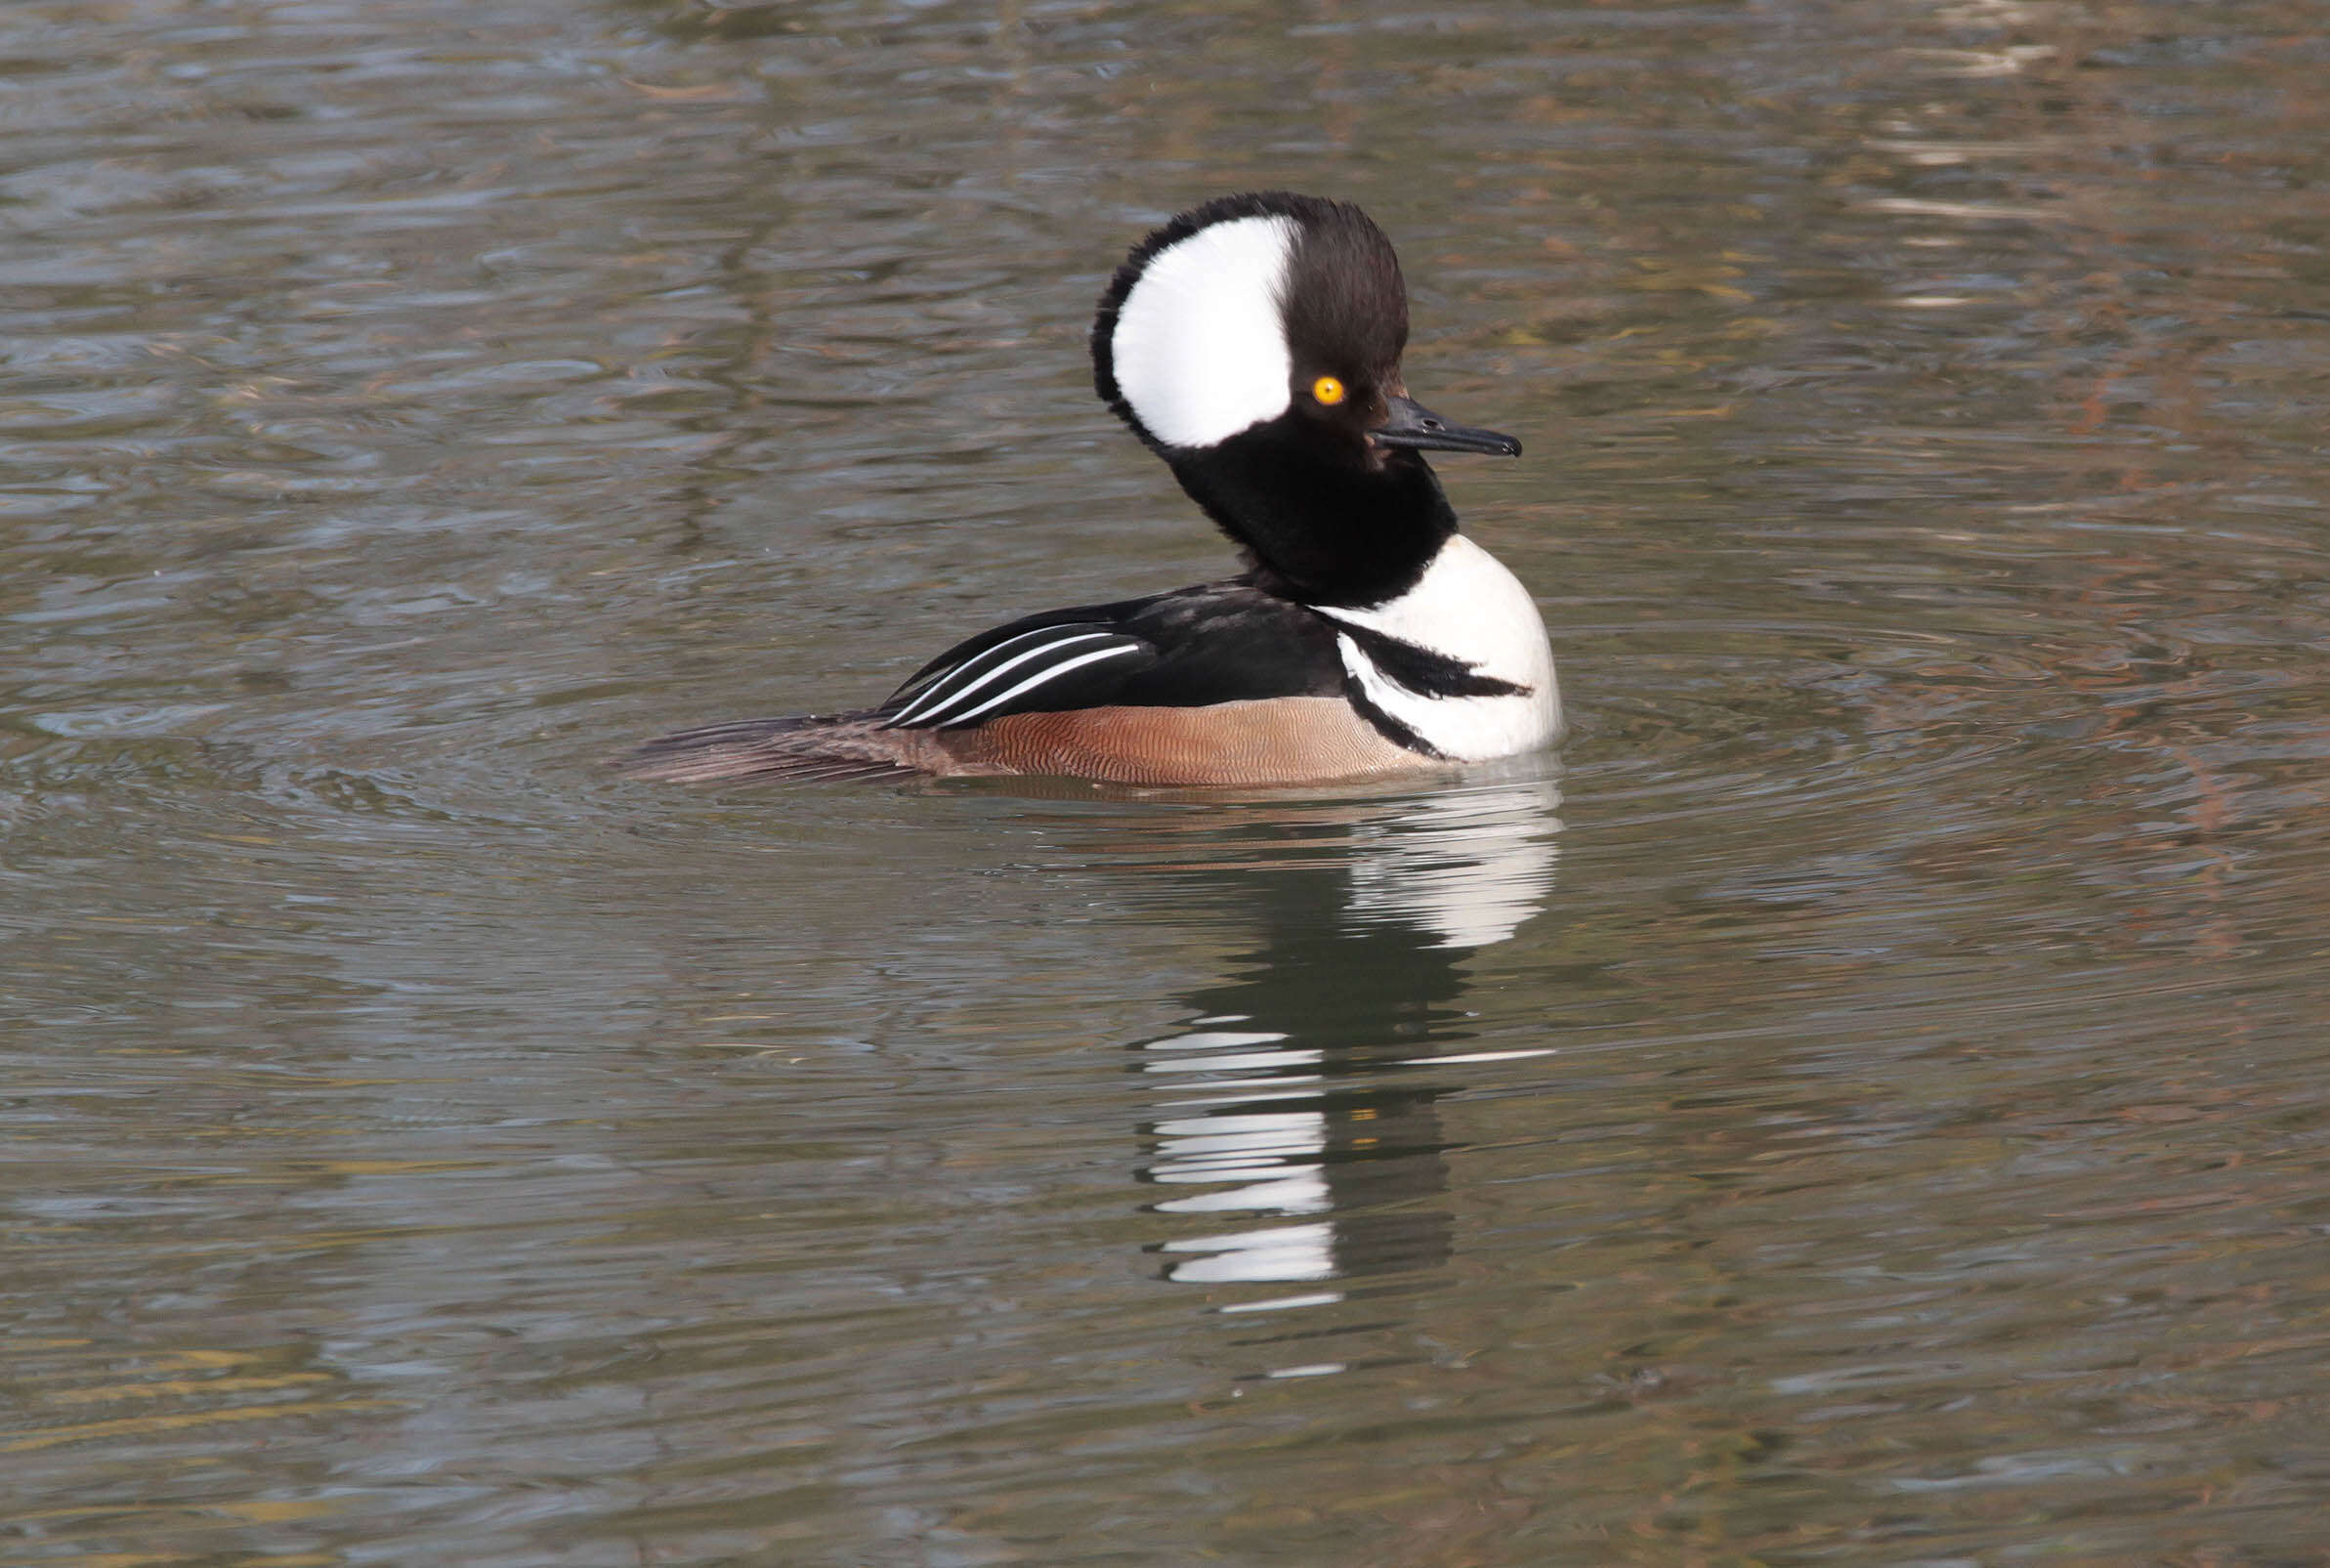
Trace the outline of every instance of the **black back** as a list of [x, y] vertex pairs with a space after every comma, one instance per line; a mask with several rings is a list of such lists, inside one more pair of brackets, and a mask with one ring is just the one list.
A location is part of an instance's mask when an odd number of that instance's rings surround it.
[[[1347, 682], [1332, 625], [1302, 607], [1242, 577], [1107, 605], [1062, 609], [1035, 614], [966, 639], [918, 670], [875, 711], [884, 719], [911, 712], [917, 699], [941, 685], [953, 673], [1026, 634], [1048, 628], [1089, 628], [1139, 643], [1138, 657], [1106, 659], [1070, 670], [1055, 680], [1041, 680], [1024, 696], [979, 715], [982, 722], [1019, 712], [1053, 711], [1099, 705], [1190, 706], [1271, 698], [1342, 696]], [[1025, 671], [1039, 675], [1043, 661], [1039, 653]]]

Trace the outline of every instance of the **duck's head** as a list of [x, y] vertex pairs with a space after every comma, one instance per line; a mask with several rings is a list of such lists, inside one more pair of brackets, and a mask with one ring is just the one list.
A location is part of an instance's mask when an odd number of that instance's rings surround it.
[[1136, 245], [1102, 296], [1091, 341], [1099, 396], [1169, 465], [1188, 493], [1250, 553], [1264, 582], [1308, 602], [1350, 605], [1381, 602], [1411, 586], [1457, 525], [1421, 451], [1444, 450], [1517, 455], [1512, 437], [1445, 421], [1409, 398], [1399, 368], [1408, 329], [1407, 296], [1396, 256], [1384, 234], [1354, 205], [1276, 191], [1218, 198], [1171, 220]]

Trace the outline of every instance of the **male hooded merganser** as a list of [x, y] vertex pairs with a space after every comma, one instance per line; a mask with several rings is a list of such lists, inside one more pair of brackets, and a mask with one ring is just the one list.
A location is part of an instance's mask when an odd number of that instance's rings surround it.
[[1512, 437], [1446, 422], [1408, 398], [1399, 363], [1409, 327], [1404, 283], [1390, 241], [1355, 205], [1277, 191], [1219, 197], [1174, 219], [1136, 245], [1104, 293], [1090, 340], [1097, 393], [1168, 466], [1189, 495], [1242, 549], [1250, 570], [1233, 578], [1125, 602], [1046, 612], [982, 633], [939, 656], [876, 707], [835, 715], [747, 721], [672, 735], [646, 744], [627, 763], [636, 776], [690, 782], [744, 777], [808, 780], [922, 775], [1055, 775], [1153, 785], [1277, 784], [1376, 777], [1530, 752], [1557, 737], [1561, 715], [1549, 645], [1532, 597], [1506, 569], [1464, 536], [1422, 450], [1518, 454]]

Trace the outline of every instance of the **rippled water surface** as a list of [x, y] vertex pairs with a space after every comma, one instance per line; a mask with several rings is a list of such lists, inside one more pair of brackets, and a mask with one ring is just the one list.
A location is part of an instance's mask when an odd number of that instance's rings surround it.
[[[2330, 44], [2312, 0], [1765, 0], [1679, 5], [585, 0], [18, 0], [0, 13], [0, 1558], [31, 1564], [917, 1564], [2315, 1563], [2330, 1553]], [[1360, 199], [1399, 241], [1417, 298], [1409, 383], [1447, 413], [1521, 433], [1527, 458], [1441, 465], [1471, 530], [1538, 591], [1576, 727], [1558, 759], [1408, 788], [1218, 798], [997, 784], [688, 793], [611, 778], [604, 757], [675, 724], [866, 701], [955, 636], [1015, 614], [1218, 575], [1228, 553], [1090, 396], [1081, 341], [1101, 279], [1145, 226], [1206, 194], [1276, 184]]]

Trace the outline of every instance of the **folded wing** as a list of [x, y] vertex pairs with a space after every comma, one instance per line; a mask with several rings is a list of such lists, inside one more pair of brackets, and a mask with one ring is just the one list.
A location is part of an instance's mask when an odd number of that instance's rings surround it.
[[968, 740], [998, 720], [1104, 709], [1123, 716], [1147, 711], [1158, 718], [1115, 720], [1134, 731], [1178, 725], [1177, 711], [1286, 697], [1340, 697], [1348, 681], [1337, 652], [1335, 628], [1309, 610], [1234, 579], [1121, 603], [1052, 611], [990, 630], [953, 647], [917, 672], [877, 707], [828, 715], [764, 719], [699, 729], [658, 739], [635, 751], [623, 766], [635, 776], [697, 783], [732, 778], [825, 780], [906, 777], [917, 774], [1045, 771], [1008, 744], [989, 756]]
[[1094, 621], [1070, 621], [1039, 626], [997, 639], [980, 638], [971, 653], [921, 671], [878, 709], [884, 728], [946, 728], [978, 723], [1013, 714], [1090, 706], [1109, 700], [1134, 672], [1156, 664], [1160, 651], [1145, 638]]
[[1344, 683], [1331, 626], [1308, 611], [1234, 579], [1116, 604], [1051, 612], [991, 630], [953, 648], [912, 676], [875, 711], [886, 728], [926, 729], [981, 724], [1011, 715], [1107, 706], [1196, 706], [1243, 699], [1337, 694]]

